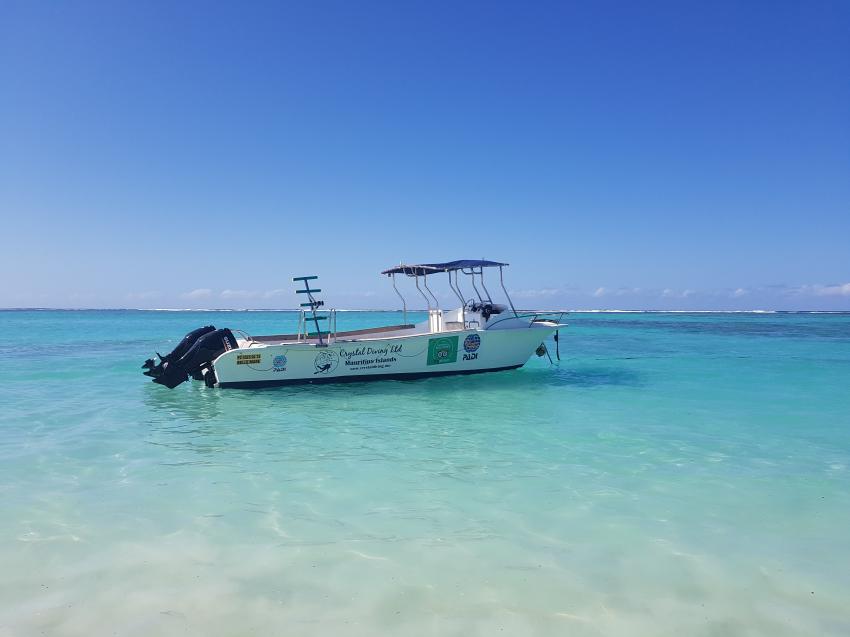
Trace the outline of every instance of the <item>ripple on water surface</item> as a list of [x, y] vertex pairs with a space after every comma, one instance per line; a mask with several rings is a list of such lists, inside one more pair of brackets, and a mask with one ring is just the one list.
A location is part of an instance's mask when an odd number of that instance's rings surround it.
[[[292, 317], [278, 313], [0, 312], [0, 495], [3, 501], [0, 594], [0, 634], [116, 635], [355, 634], [785, 635], [850, 633], [847, 529], [850, 525], [850, 398], [850, 315], [573, 315], [560, 343], [564, 360], [558, 368], [537, 359], [521, 370], [487, 376], [250, 391], [211, 390], [194, 382], [170, 391], [145, 381], [137, 367], [152, 349], [168, 350], [188, 330], [211, 321], [259, 332], [283, 331]], [[349, 327], [398, 321], [397, 314], [345, 314]]]

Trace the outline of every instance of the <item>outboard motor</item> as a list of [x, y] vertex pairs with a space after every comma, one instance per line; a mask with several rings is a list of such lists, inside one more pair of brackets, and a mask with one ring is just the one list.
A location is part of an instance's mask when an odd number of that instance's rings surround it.
[[204, 379], [204, 368], [211, 372], [212, 362], [223, 352], [238, 348], [237, 342], [230, 329], [224, 328], [205, 332], [197, 336], [187, 349], [181, 349], [182, 354], [178, 357], [174, 355], [197, 330], [189, 334], [168, 357], [163, 358], [161, 364], [153, 366], [152, 361], [145, 361], [151, 364], [145, 374], [153, 377], [153, 382], [164, 385], [169, 388], [173, 388], [187, 380], [190, 375], [194, 378]]
[[205, 334], [215, 331], [215, 327], [211, 325], [198, 328], [188, 333], [174, 349], [171, 353], [163, 356], [157, 352], [157, 356], [161, 363], [155, 364], [153, 359], [147, 359], [141, 368], [148, 370], [144, 372], [144, 374], [155, 378], [162, 375], [165, 363], [169, 363], [179, 359], [194, 345], [199, 338]]

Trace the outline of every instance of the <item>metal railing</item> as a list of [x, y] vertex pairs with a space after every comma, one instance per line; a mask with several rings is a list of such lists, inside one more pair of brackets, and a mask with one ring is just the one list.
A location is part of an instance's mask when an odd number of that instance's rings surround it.
[[[322, 334], [310, 334], [308, 324], [314, 320], [312, 315], [313, 311], [301, 309], [299, 313], [299, 318], [296, 336], [298, 342], [306, 342], [312, 339], [318, 339], [319, 344], [323, 344]], [[337, 313], [336, 309], [323, 310], [328, 313], [327, 320], [328, 322], [326, 335], [328, 343], [336, 339], [337, 333]]]
[[[489, 329], [497, 324], [508, 320], [523, 319], [530, 319], [527, 327], [532, 327], [536, 322], [551, 321], [560, 324], [564, 316], [569, 314], [567, 311], [534, 311], [523, 314], [518, 314], [511, 316], [500, 318], [492, 322], [488, 321], [485, 329]], [[543, 318], [545, 317], [558, 317], [556, 318]]]

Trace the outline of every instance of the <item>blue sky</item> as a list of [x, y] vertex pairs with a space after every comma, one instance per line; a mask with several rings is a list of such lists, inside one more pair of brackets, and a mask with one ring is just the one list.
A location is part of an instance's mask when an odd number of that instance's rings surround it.
[[511, 262], [507, 283], [524, 307], [699, 309], [850, 309], [850, 2], [801, 2], [305, 3], [91, 3], [5, 2], [0, 11], [0, 215], [5, 230], [0, 258], [0, 307], [293, 307], [291, 275], [319, 274], [329, 304], [339, 307], [396, 307], [395, 296], [377, 271], [394, 263], [483, 257]]

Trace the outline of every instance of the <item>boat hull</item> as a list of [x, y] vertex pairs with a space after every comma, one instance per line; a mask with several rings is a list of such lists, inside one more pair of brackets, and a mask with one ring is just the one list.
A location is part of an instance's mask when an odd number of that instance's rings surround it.
[[434, 334], [423, 334], [392, 338], [337, 341], [323, 347], [308, 343], [260, 344], [226, 352], [215, 360], [213, 367], [217, 385], [224, 388], [257, 388], [309, 383], [329, 383], [397, 379], [416, 379], [434, 376], [461, 375], [510, 370], [524, 365], [542, 341], [554, 332], [554, 328], [535, 325], [524, 329], [486, 330], [467, 330]]
[[317, 384], [359, 382], [386, 380], [413, 380], [434, 377], [475, 374], [514, 370], [520, 368], [522, 364], [511, 366], [495, 368], [433, 372], [416, 372], [341, 376], [325, 378], [297, 378], [268, 380], [264, 381], [230, 382], [219, 383], [218, 386], [223, 388], [246, 389], [254, 389], [304, 384]]

